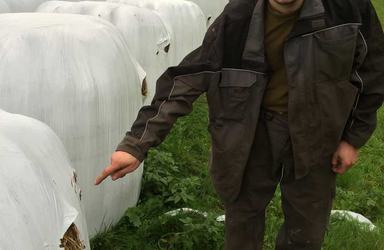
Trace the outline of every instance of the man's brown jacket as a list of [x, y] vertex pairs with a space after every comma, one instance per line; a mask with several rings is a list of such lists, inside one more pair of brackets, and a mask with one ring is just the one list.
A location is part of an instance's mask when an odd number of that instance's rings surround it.
[[[287, 73], [289, 91], [288, 116], [295, 163], [295, 177], [300, 178], [306, 175], [312, 168], [324, 167], [324, 161], [330, 159], [342, 139], [359, 148], [365, 144], [376, 127], [376, 111], [383, 104], [384, 92], [384, 35], [377, 16], [369, 0], [305, 0], [296, 24], [285, 43], [284, 57]], [[227, 201], [234, 200], [238, 195], [244, 170], [255, 134], [262, 96], [270, 74], [264, 53], [263, 18], [263, 6], [267, 0], [232, 0], [225, 8], [223, 12], [209, 28], [201, 46], [186, 56], [178, 66], [168, 68], [158, 80], [155, 95], [150, 105], [142, 107], [131, 129], [116, 150], [130, 153], [141, 161], [145, 159], [150, 148], [159, 145], [166, 137], [178, 117], [186, 115], [192, 111], [192, 104], [201, 94], [206, 93], [209, 109], [209, 123], [208, 128], [212, 141], [211, 156], [209, 167], [215, 188], [222, 200]]]

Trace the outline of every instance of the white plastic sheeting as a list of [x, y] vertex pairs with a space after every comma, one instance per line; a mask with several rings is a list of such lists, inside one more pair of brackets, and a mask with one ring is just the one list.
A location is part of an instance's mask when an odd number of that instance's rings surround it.
[[[361, 225], [365, 225], [372, 231], [376, 229], [376, 226], [367, 218], [360, 214], [351, 211], [343, 210], [332, 210], [331, 212], [331, 216], [334, 216], [349, 220], [351, 221], [355, 221], [361, 224]], [[180, 210], [174, 210], [170, 212], [167, 213], [173, 216], [181, 212], [193, 212], [201, 214], [205, 216], [206, 216], [205, 211], [204, 213], [199, 211], [193, 210], [189, 208], [184, 208]], [[225, 214], [220, 216], [215, 219], [219, 222], [224, 222], [225, 220]]]
[[374, 230], [376, 229], [376, 226], [367, 218], [362, 215], [351, 211], [341, 210], [332, 210], [332, 216], [337, 216], [351, 221], [355, 221], [361, 224], [361, 225], [365, 225], [368, 226], [369, 230], [373, 231]]
[[229, 0], [188, 0], [195, 3], [201, 8], [204, 13], [206, 17], [207, 22], [207, 26], [208, 26], [220, 15], [228, 1]]
[[193, 213], [198, 214], [204, 217], [207, 217], [208, 215], [208, 213], [206, 212], [201, 212], [201, 211], [190, 208], [181, 208], [173, 210], [172, 210], [165, 213], [165, 215], [173, 216], [177, 216], [178, 214], [187, 213]]
[[8, 4], [4, 1], [6, 0], [0, 0], [0, 13], [6, 13], [10, 12], [10, 11]]
[[142, 167], [116, 183], [109, 181], [97, 187], [93, 185], [95, 177], [109, 164], [110, 156], [125, 133], [131, 126], [142, 104], [141, 95], [141, 79], [124, 39], [119, 31], [111, 24], [101, 19], [88, 16], [63, 14], [27, 13], [23, 14], [0, 14], [0, 108], [10, 112], [23, 114], [43, 121], [55, 131], [63, 142], [79, 178], [79, 184], [83, 191], [83, 198], [88, 226], [88, 230], [92, 236], [100, 229], [117, 221], [128, 207], [136, 205], [140, 189]]
[[38, 6], [43, 2], [47, 0], [1, 0], [7, 5], [8, 9], [9, 10], [4, 12], [31, 12], [35, 10], [37, 6]]
[[[42, 3], [50, 0], [1, 0], [0, 3], [0, 10], [2, 10], [3, 2], [6, 7], [7, 5], [7, 11], [3, 11], [6, 12], [31, 12], [35, 11], [38, 6]], [[78, 0], [67, 0], [70, 1], [80, 1]]]
[[79, 189], [74, 179], [74, 170], [70, 167], [70, 163], [64, 148], [59, 139], [49, 127], [38, 121], [24, 116], [11, 114], [0, 110], [0, 232], [0, 249], [8, 250], [13, 249], [33, 250], [40, 249], [59, 249], [60, 241], [73, 222], [79, 231], [81, 242], [89, 249], [88, 233], [84, 216], [80, 204]]
[[171, 60], [171, 65], [176, 65], [191, 51], [201, 45], [206, 29], [206, 18], [199, 6], [192, 2], [181, 0], [107, 0], [110, 2], [118, 2], [150, 9], [156, 11], [162, 18], [167, 27], [171, 32], [171, 44], [169, 52]]
[[56, 1], [51, 1], [42, 4], [37, 11], [42, 12], [67, 13], [89, 15], [100, 17], [114, 24], [122, 33], [125, 38], [133, 56], [136, 58], [147, 74], [148, 91], [145, 100], [144, 104], [150, 104], [155, 92], [156, 81], [170, 64], [169, 57], [167, 52], [170, 44], [170, 34], [159, 15], [148, 9], [131, 6], [125, 4], [101, 2], [89, 1], [76, 2]]

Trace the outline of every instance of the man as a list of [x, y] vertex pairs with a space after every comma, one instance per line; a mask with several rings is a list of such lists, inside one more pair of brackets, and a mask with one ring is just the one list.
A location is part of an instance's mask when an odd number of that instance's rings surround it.
[[265, 209], [273, 196], [276, 186], [280, 183], [285, 221], [280, 230], [276, 242], [276, 249], [321, 249], [335, 192], [336, 173], [343, 174], [356, 162], [359, 148], [365, 144], [375, 129], [377, 109], [382, 105], [384, 96], [384, 34], [370, 0], [232, 0], [207, 31], [202, 46], [189, 54], [178, 66], [170, 68], [158, 79], [156, 93], [151, 104], [141, 109], [135, 122], [112, 156], [111, 163], [96, 180], [97, 185], [110, 174], [114, 181], [135, 170], [146, 156], [149, 148], [160, 144], [169, 132], [176, 119], [191, 112], [193, 103], [202, 93], [206, 93], [209, 107], [209, 122], [208, 129], [211, 135], [212, 147], [209, 168], [215, 188], [224, 203], [226, 218], [225, 249], [262, 249], [264, 231]]

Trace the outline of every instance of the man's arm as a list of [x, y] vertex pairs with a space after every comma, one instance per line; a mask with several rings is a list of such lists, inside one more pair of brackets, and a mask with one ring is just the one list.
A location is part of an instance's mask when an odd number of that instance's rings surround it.
[[146, 157], [149, 149], [160, 144], [169, 133], [175, 122], [179, 117], [189, 114], [192, 110], [193, 103], [200, 95], [208, 90], [210, 84], [213, 84], [220, 80], [220, 73], [221, 63], [216, 50], [221, 48], [220, 40], [216, 35], [223, 25], [221, 21], [223, 15], [220, 15], [215, 21], [208, 30], [204, 38], [202, 45], [187, 55], [178, 66], [168, 68], [160, 77], [156, 83], [156, 93], [150, 104], [142, 107], [139, 111], [137, 117], [130, 130], [119, 144], [115, 152], [111, 158], [111, 164], [96, 178], [95, 185], [100, 184], [106, 177], [111, 176], [113, 180], [123, 177], [127, 174], [134, 171]]
[[361, 89], [356, 107], [352, 115], [352, 121], [345, 129], [342, 139], [357, 149], [363, 146], [371, 136], [376, 127], [377, 119], [377, 110], [382, 106], [384, 98], [384, 35], [380, 21], [370, 1], [364, 1], [365, 4], [362, 19], [363, 24], [361, 30], [358, 43], [358, 47], [360, 46], [359, 52], [356, 56], [356, 70], [353, 75], [352, 80], [361, 84]]
[[175, 122], [179, 117], [189, 114], [192, 110], [193, 103], [202, 93], [206, 92], [210, 83], [219, 80], [219, 71], [214, 71], [207, 65], [190, 65], [187, 67], [179, 66], [170, 68], [161, 76], [157, 82], [156, 93], [150, 105], [144, 106], [141, 108], [136, 119], [131, 128], [126, 134], [124, 138], [117, 147], [116, 151], [123, 151], [129, 153], [141, 161], [145, 159], [150, 148], [159, 145], [169, 133]]
[[364, 1], [362, 21], [363, 24], [357, 41], [356, 54], [354, 68], [355, 70], [350, 80], [360, 86], [360, 92], [354, 109], [351, 116], [351, 121], [345, 129], [340, 143], [336, 151], [333, 155], [332, 162], [332, 170], [336, 173], [343, 174], [356, 163], [358, 156], [358, 149], [362, 147], [368, 140], [371, 136], [376, 127], [377, 119], [377, 110], [382, 106], [384, 98], [384, 37], [381, 25], [378, 17], [370, 1]]

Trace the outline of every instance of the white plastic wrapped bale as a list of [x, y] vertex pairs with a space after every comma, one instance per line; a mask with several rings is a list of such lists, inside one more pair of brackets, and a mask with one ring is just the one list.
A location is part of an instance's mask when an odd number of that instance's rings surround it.
[[6, 13], [10, 12], [9, 6], [8, 5], [4, 0], [0, 0], [0, 13]]
[[150, 9], [156, 11], [162, 18], [167, 27], [171, 32], [171, 43], [169, 52], [171, 59], [171, 65], [176, 65], [191, 51], [201, 45], [206, 29], [206, 23], [205, 16], [199, 6], [192, 2], [181, 0], [108, 0], [108, 2], [117, 2]]
[[[50, 0], [1, 0], [0, 3], [0, 7], [4, 6], [3, 5], [2, 3], [3, 3], [7, 6], [8, 10], [3, 12], [34, 12], [39, 5], [44, 2]], [[78, 0], [67, 0], [70, 1], [80, 1]]]
[[[25, 250], [48, 249], [60, 249], [60, 244], [69, 246], [70, 242], [76, 246], [84, 246], [89, 249], [88, 233], [84, 216], [80, 203], [81, 192], [77, 185], [75, 175], [63, 145], [55, 133], [46, 125], [36, 120], [24, 116], [11, 114], [0, 110], [0, 212], [0, 249], [21, 249]], [[71, 249], [82, 249], [80, 248], [67, 248]]]
[[102, 18], [114, 24], [122, 33], [126, 40], [132, 54], [136, 58], [147, 74], [147, 79], [148, 87], [144, 104], [150, 104], [155, 92], [156, 81], [165, 70], [170, 65], [168, 51], [170, 43], [170, 34], [159, 15], [148, 9], [135, 7], [124, 4], [103, 2], [87, 1], [78, 2], [56, 1], [51, 1], [43, 3], [38, 9], [38, 12], [70, 13], [75, 14], [90, 15]]
[[2, 0], [7, 6], [8, 7], [8, 11], [5, 12], [32, 12], [43, 2], [47, 0]]
[[83, 190], [83, 198], [89, 231], [92, 236], [100, 229], [117, 221], [128, 207], [135, 206], [139, 195], [142, 172], [142, 165], [138, 170], [115, 183], [109, 181], [98, 187], [93, 186], [95, 177], [108, 165], [111, 154], [133, 122], [142, 103], [141, 94], [141, 77], [138, 72], [137, 65], [130, 56], [130, 52], [120, 32], [111, 24], [101, 19], [88, 16], [64, 14], [24, 13], [20, 14], [0, 14], [0, 107], [8, 112], [24, 114], [45, 122], [56, 132], [63, 142], [79, 178], [79, 183]]
[[228, 0], [188, 0], [195, 3], [201, 8], [204, 13], [206, 17], [207, 23], [207, 27], [212, 24], [212, 23], [221, 13], [224, 9], [225, 6], [228, 2]]

